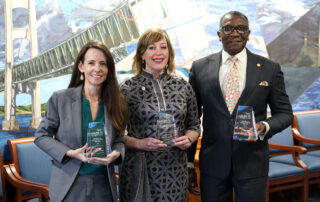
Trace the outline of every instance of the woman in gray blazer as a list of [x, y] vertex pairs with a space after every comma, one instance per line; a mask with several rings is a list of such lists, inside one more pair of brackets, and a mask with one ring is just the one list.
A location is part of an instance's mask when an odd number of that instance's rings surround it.
[[[81, 50], [75, 62], [70, 83], [67, 89], [55, 92], [51, 97], [47, 103], [47, 110], [44, 118], [35, 133], [35, 144], [51, 156], [53, 162], [49, 187], [49, 193], [51, 201], [56, 202], [64, 201], [73, 202], [92, 201], [96, 202], [103, 201], [116, 201], [117, 192], [114, 165], [120, 163], [124, 157], [123, 131], [124, 131], [127, 119], [127, 105], [123, 96], [120, 91], [116, 77], [114, 60], [109, 50], [102, 43], [95, 41], [89, 41]], [[110, 143], [111, 151], [107, 152], [107, 157], [92, 157], [88, 155], [99, 151], [99, 149], [93, 147], [89, 147], [87, 143], [87, 135], [88, 125], [93, 122], [100, 122], [104, 123], [104, 132]]]

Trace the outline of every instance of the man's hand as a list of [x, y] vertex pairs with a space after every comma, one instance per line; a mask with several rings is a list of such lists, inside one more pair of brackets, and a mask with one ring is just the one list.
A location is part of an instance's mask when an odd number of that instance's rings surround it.
[[256, 127], [258, 135], [257, 133], [258, 137], [259, 136], [264, 134], [266, 130], [266, 127], [263, 123], [259, 122], [257, 124], [256, 122]]

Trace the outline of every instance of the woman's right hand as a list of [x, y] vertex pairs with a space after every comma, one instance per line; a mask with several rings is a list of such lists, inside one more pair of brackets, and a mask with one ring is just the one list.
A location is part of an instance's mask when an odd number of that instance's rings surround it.
[[74, 150], [72, 149], [68, 150], [66, 154], [69, 157], [77, 159], [83, 162], [88, 162], [88, 155], [93, 156], [96, 152], [100, 150], [100, 148], [96, 149], [89, 147], [88, 148], [88, 144], [86, 144], [82, 147]]
[[167, 145], [162, 143], [164, 142], [162, 141], [154, 138], [148, 137], [150, 138], [146, 138], [140, 139], [138, 141], [139, 149], [149, 151], [156, 151], [160, 149], [161, 148], [167, 147]]

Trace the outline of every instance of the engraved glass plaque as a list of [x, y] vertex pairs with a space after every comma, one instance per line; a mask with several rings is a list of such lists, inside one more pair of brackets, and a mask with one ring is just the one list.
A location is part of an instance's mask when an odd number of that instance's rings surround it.
[[235, 123], [233, 139], [235, 140], [250, 141], [254, 141], [258, 139], [255, 118], [253, 108], [250, 106], [238, 106]]
[[174, 143], [174, 137], [175, 139], [178, 135], [178, 131], [177, 130], [174, 116], [167, 111], [161, 111], [158, 113], [157, 120], [157, 138], [161, 140], [162, 142], [168, 146], [172, 146]]
[[111, 150], [110, 147], [109, 140], [108, 136], [106, 132], [106, 128], [103, 122], [90, 122], [88, 126], [87, 135], [87, 142], [89, 147], [94, 147], [94, 149], [93, 150], [101, 148], [99, 149], [101, 150], [97, 151], [94, 155], [90, 155], [89, 153], [89, 157], [96, 157], [105, 158], [107, 153], [108, 154]]

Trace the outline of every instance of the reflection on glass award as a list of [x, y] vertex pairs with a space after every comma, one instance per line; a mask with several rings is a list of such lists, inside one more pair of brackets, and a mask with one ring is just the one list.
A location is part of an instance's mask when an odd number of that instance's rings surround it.
[[107, 155], [111, 153], [112, 151], [111, 147], [111, 143], [107, 129], [106, 124], [104, 127], [104, 131], [106, 142], [106, 151]]
[[254, 141], [258, 139], [257, 134], [255, 118], [253, 108], [250, 106], [238, 106], [235, 123], [233, 139], [237, 140], [250, 141]]
[[178, 136], [178, 132], [177, 130], [174, 116], [167, 111], [161, 111], [158, 113], [157, 122], [157, 138], [163, 141], [163, 143], [169, 146], [172, 146], [174, 143], [173, 139], [177, 137]]
[[[102, 158], [106, 157], [106, 140], [104, 123], [102, 122], [90, 122], [88, 126], [87, 135], [87, 142], [89, 147], [94, 147], [94, 149], [92, 150], [87, 151], [88, 155], [88, 157], [98, 157]], [[93, 150], [98, 149], [100, 148], [99, 152], [98, 150], [93, 156], [90, 152], [95, 151]]]

